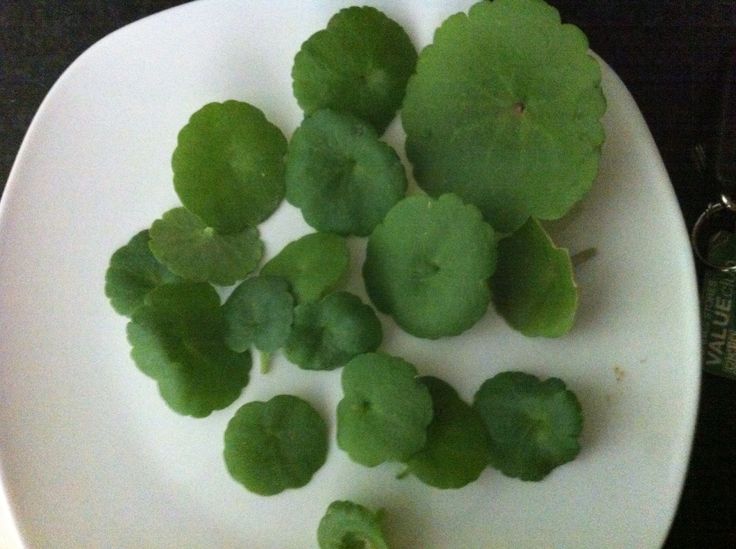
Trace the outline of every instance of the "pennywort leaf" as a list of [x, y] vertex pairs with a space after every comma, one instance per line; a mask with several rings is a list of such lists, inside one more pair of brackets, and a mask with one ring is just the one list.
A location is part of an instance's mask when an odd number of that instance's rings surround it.
[[402, 107], [402, 122], [407, 135], [406, 149], [418, 184], [433, 197], [452, 191], [479, 208], [488, 222], [499, 232], [510, 233], [520, 227], [530, 215], [542, 219], [558, 219], [589, 190], [596, 175], [604, 133], [600, 120], [607, 106], [601, 88], [601, 70], [597, 61], [589, 55], [587, 38], [575, 25], [561, 24], [558, 11], [540, 0], [498, 0], [477, 2], [468, 13], [453, 14], [436, 32], [433, 43], [422, 51]]
[[278, 395], [266, 402], [256, 401], [243, 405], [229, 422], [224, 435], [224, 461], [233, 478], [252, 492], [262, 495], [274, 495], [290, 488], [298, 488], [307, 484], [326, 459], [328, 445], [326, 424], [317, 411], [307, 402], [295, 396], [287, 395]]
[[336, 288], [344, 278], [348, 269], [350, 256], [345, 239], [330, 233], [311, 233], [286, 245], [277, 255], [265, 264], [261, 271], [263, 275], [282, 277], [288, 281], [297, 302], [302, 303], [317, 300]]
[[491, 280], [492, 298], [496, 309], [512, 327], [528, 336], [558, 337], [568, 332], [573, 324], [578, 301], [578, 296], [571, 260], [568, 251], [557, 247], [537, 221], [532, 218], [512, 235], [501, 240], [498, 245], [498, 261], [496, 270]]
[[177, 146], [173, 154], [174, 187], [184, 206], [193, 213], [202, 218], [207, 225], [222, 233], [240, 232], [249, 226], [255, 226], [273, 213], [284, 197], [284, 158], [287, 146], [286, 138], [278, 128], [268, 121], [262, 111], [245, 102], [231, 100], [223, 103], [209, 103], [193, 114], [188, 122], [179, 133]]
[[290, 140], [286, 172], [286, 199], [301, 210], [306, 221], [317, 230], [345, 235], [367, 236], [388, 211], [405, 194], [407, 182], [403, 164], [394, 150], [379, 139], [374, 129], [353, 116], [321, 109], [305, 119]]
[[319, 525], [317, 532], [318, 545], [320, 549], [389, 549], [382, 527], [382, 515], [381, 511], [374, 513], [363, 506], [350, 501], [334, 501], [329, 506]]
[[484, 382], [476, 394], [473, 405], [480, 414], [489, 433], [490, 464], [506, 475], [524, 480], [541, 480], [556, 467], [574, 459], [580, 450], [579, 440], [583, 419], [581, 406], [574, 393], [566, 388], [565, 382], [555, 377], [542, 381], [534, 376], [520, 372], [503, 372]]
[[401, 327], [412, 335], [431, 339], [459, 334], [474, 325], [484, 314], [491, 298], [487, 282], [495, 267], [495, 244], [491, 227], [484, 221], [476, 207], [464, 204], [457, 196], [449, 194], [436, 199], [426, 196], [414, 196], [403, 199], [390, 212], [369, 238], [363, 272], [367, 291], [372, 301], [380, 311], [391, 315]]
[[416, 368], [405, 360], [381, 353], [367, 353], [353, 358], [342, 370], [342, 386], [344, 395], [337, 408], [337, 441], [340, 448], [347, 452], [353, 461], [371, 467], [386, 461], [406, 461], [426, 444], [426, 430], [432, 418], [432, 400], [427, 387], [418, 381]]
[[237, 352], [243, 352], [253, 346], [266, 353], [274, 352], [285, 344], [291, 330], [294, 301], [289, 289], [289, 284], [283, 279], [277, 277], [257, 276], [246, 280], [236, 287], [222, 307], [227, 326], [225, 339], [228, 347]]
[[179, 277], [173, 274], [152, 255], [149, 246], [150, 235], [148, 230], [144, 230], [135, 235], [128, 243], [113, 253], [105, 277], [105, 293], [115, 311], [124, 316], [129, 316], [139, 307], [143, 305], [145, 296], [152, 290], [160, 285], [180, 281]]
[[226, 286], [244, 278], [257, 267], [262, 256], [264, 247], [257, 229], [248, 227], [239, 232], [228, 234], [221, 234], [205, 224], [199, 217], [180, 207], [165, 212], [161, 219], [155, 221], [150, 230], [151, 237], [150, 248], [156, 258], [173, 272], [188, 280], [202, 282], [206, 281], [216, 284]]
[[132, 346], [131, 356], [141, 371], [157, 381], [161, 395], [170, 407], [180, 414], [201, 417], [209, 415], [212, 411], [225, 408], [238, 398], [249, 379], [251, 359], [250, 353], [236, 353], [228, 349], [224, 342], [225, 324], [217, 292], [207, 283], [183, 282], [163, 285], [151, 291], [146, 297], [144, 305], [135, 310], [127, 327], [128, 338]]
[[447, 383], [435, 377], [427, 376], [419, 379], [429, 389], [433, 404], [433, 418], [427, 430], [427, 444], [407, 461], [407, 470], [427, 484], [439, 488], [460, 488], [477, 479], [488, 464], [488, 434], [482, 419], [478, 412], [462, 400], [455, 390]]
[[294, 325], [285, 348], [286, 357], [293, 363], [305, 369], [318, 370], [331, 370], [341, 366], [357, 355], [376, 350], [382, 341], [382, 329], [381, 324], [372, 308], [364, 303], [356, 296], [347, 292], [337, 292], [327, 296], [318, 302], [310, 302], [299, 305], [295, 311]]
[[312, 35], [302, 46], [295, 58], [292, 72], [294, 96], [307, 115], [324, 108], [353, 114], [374, 126], [379, 133], [383, 132], [393, 118], [403, 98], [407, 81], [414, 70], [417, 54], [408, 36], [401, 26], [373, 7], [351, 7], [342, 10], [331, 18], [326, 28]]

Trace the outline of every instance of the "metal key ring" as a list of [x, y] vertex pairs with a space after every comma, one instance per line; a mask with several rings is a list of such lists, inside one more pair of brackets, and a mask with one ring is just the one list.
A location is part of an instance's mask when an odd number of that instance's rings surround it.
[[697, 257], [706, 265], [721, 272], [736, 273], [736, 263], [731, 261], [721, 264], [714, 263], [708, 257], [708, 249], [713, 237], [720, 231], [736, 232], [736, 203], [727, 194], [722, 194], [720, 202], [711, 203], [700, 216], [694, 225], [690, 235], [692, 247]]

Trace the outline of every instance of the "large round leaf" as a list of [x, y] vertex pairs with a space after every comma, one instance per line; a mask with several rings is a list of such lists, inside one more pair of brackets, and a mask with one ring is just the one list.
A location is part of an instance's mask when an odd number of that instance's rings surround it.
[[402, 110], [402, 121], [407, 134], [407, 151], [418, 185], [434, 196], [451, 191], [479, 207], [488, 221], [500, 232], [513, 232], [531, 215], [543, 219], [559, 218], [588, 191], [596, 175], [604, 132], [599, 120], [607, 106], [600, 87], [601, 71], [597, 61], [589, 55], [587, 39], [576, 26], [561, 24], [557, 10], [539, 0], [496, 0], [478, 2], [469, 11], [449, 17], [435, 33], [434, 42], [421, 52], [415, 76], [410, 80]]

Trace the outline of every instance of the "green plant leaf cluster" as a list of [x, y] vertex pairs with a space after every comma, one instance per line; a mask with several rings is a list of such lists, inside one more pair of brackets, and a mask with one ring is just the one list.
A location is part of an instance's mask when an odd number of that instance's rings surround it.
[[321, 109], [306, 117], [292, 137], [289, 146], [286, 173], [286, 198], [292, 204], [300, 208], [306, 221], [317, 230], [345, 235], [368, 236], [393, 205], [405, 195], [407, 182], [403, 164], [394, 150], [381, 140], [374, 129], [354, 116]]
[[574, 459], [580, 451], [579, 437], [583, 423], [582, 408], [575, 394], [559, 378], [552, 378], [542, 381], [534, 376], [520, 372], [503, 372], [484, 382], [476, 394], [473, 405], [482, 417], [490, 436], [489, 453], [490, 463], [506, 475], [524, 480], [538, 481], [544, 478], [556, 467]]
[[305, 369], [316, 370], [331, 370], [341, 366], [357, 355], [375, 351], [382, 341], [382, 329], [381, 324], [372, 308], [364, 303], [356, 296], [347, 292], [341, 291], [329, 295], [318, 302], [309, 302], [297, 306], [294, 315], [294, 324], [285, 348], [286, 357], [293, 363]]
[[128, 338], [132, 347], [131, 356], [138, 367], [143, 373], [157, 381], [161, 396], [172, 409], [180, 414], [203, 418], [213, 411], [225, 408], [237, 399], [248, 382], [251, 365], [250, 353], [234, 353], [225, 344], [225, 323], [217, 293], [208, 283], [181, 282], [161, 285], [147, 294], [144, 304], [135, 310], [127, 327]]
[[543, 219], [557, 219], [588, 192], [596, 175], [604, 132], [600, 120], [607, 106], [601, 88], [601, 71], [598, 62], [589, 55], [587, 38], [575, 25], [561, 24], [557, 10], [540, 0], [496, 0], [477, 2], [468, 12], [451, 16], [436, 30], [433, 43], [420, 52], [416, 72], [409, 82], [400, 117], [407, 135], [406, 150], [419, 185], [434, 197], [451, 191], [480, 209], [488, 222], [501, 233], [513, 232], [531, 216]]
[[372, 301], [380, 311], [391, 315], [404, 330], [415, 336], [434, 339], [458, 334], [473, 326], [485, 313], [491, 298], [488, 281], [495, 267], [496, 252], [493, 231], [474, 206], [465, 204], [456, 195], [448, 194], [436, 199], [426, 196], [411, 196], [400, 201], [390, 212], [369, 238], [363, 272], [367, 291]]
[[224, 435], [224, 459], [228, 470], [234, 478], [252, 492], [262, 495], [274, 495], [290, 488], [298, 488], [307, 484], [315, 473], [325, 462], [328, 448], [327, 425], [317, 411], [306, 401], [292, 395], [278, 395], [266, 402], [254, 401], [241, 406], [229, 422]]
[[382, 522], [383, 513], [379, 511], [375, 513], [361, 505], [350, 501], [333, 501], [328, 507], [318, 526], [317, 538], [320, 549], [390, 549], [385, 540]]
[[[560, 24], [558, 12], [540, 0], [492, 0], [446, 20], [419, 58], [403, 28], [373, 7], [343, 9], [303, 44], [292, 69], [294, 94], [306, 117], [289, 142], [257, 107], [241, 101], [208, 104], [194, 113], [179, 133], [172, 161], [174, 188], [184, 206], [170, 210], [112, 255], [104, 287], [113, 309], [129, 318], [127, 333], [135, 366], [155, 381], [168, 407], [181, 414], [202, 417], [236, 402], [250, 378], [252, 347], [260, 351], [263, 371], [271, 354], [283, 350], [287, 360], [304, 369], [329, 370], [341, 367], [343, 396], [336, 408], [336, 443], [353, 461], [371, 468], [385, 462], [403, 463], [405, 472], [438, 489], [457, 489], [477, 479], [488, 465], [522, 480], [539, 480], [578, 454], [583, 412], [575, 395], [557, 377], [544, 380], [519, 372], [503, 372], [481, 384], [471, 407], [445, 380], [421, 376], [413, 364], [380, 351], [383, 330], [375, 311], [356, 296], [338, 289], [349, 271], [348, 235], [368, 236], [363, 278], [371, 301], [411, 335], [434, 339], [460, 334], [477, 324], [491, 301], [510, 326], [528, 336], [558, 337], [571, 329], [578, 301], [569, 253], [555, 246], [537, 219], [557, 219], [587, 192], [596, 173], [603, 136], [600, 118], [605, 109], [598, 64], [587, 52], [587, 41], [576, 27]], [[224, 435], [224, 462], [231, 475], [250, 491], [267, 496], [307, 484], [327, 458], [327, 424], [309, 403], [293, 395], [279, 395], [266, 402], [247, 402], [232, 416]], [[386, 548], [379, 514], [347, 501], [335, 501], [317, 529], [320, 548]], [[288, 244], [259, 270], [264, 250], [257, 225], [275, 212], [285, 195], [316, 231]], [[398, 154], [378, 138], [391, 121], [401, 102], [407, 153], [424, 194], [405, 197], [408, 179]], [[239, 283], [223, 304], [213, 285], [228, 286]]]
[[304, 42], [295, 57], [292, 72], [294, 97], [307, 115], [324, 108], [352, 114], [374, 126], [381, 134], [392, 120], [403, 99], [407, 82], [414, 70], [417, 57], [416, 51], [404, 29], [377, 9], [369, 7], [351, 7], [342, 10], [331, 18], [326, 28], [317, 32]]

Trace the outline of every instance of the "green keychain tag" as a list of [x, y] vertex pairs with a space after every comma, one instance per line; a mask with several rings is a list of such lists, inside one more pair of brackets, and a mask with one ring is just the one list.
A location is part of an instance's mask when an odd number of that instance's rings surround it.
[[[736, 379], [736, 273], [713, 269], [706, 269], [702, 279], [701, 298], [702, 313], [703, 365], [705, 370], [711, 373]], [[736, 234], [726, 231], [719, 231], [712, 236], [708, 249], [708, 260], [711, 264], [724, 265], [736, 265]]]

